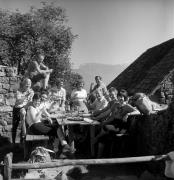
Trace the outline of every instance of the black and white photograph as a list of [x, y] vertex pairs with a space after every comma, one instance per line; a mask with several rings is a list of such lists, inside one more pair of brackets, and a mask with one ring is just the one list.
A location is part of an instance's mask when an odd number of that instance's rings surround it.
[[0, 0], [0, 180], [34, 179], [41, 180], [169, 180], [174, 179], [174, 0]]

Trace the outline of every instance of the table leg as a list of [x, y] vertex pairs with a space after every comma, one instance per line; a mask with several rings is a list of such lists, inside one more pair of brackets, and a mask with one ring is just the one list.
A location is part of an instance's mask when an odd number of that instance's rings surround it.
[[95, 135], [95, 126], [90, 126], [90, 144], [91, 152], [91, 156], [94, 157], [95, 155], [94, 141]]

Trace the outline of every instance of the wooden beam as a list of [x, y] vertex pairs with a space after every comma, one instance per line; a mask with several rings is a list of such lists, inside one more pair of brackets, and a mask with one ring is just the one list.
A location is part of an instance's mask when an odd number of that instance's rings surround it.
[[75, 160], [70, 159], [60, 160], [54, 160], [50, 162], [42, 163], [32, 163], [34, 164], [26, 163], [22, 163], [12, 164], [12, 168], [15, 169], [36, 169], [51, 168], [64, 166], [73, 165], [93, 165], [102, 164], [100, 165], [109, 164], [116, 164], [133, 163], [144, 162], [157, 161], [165, 159], [169, 156], [166, 155], [161, 155], [157, 156], [146, 156], [136, 157], [118, 158], [100, 159], [79, 159]]

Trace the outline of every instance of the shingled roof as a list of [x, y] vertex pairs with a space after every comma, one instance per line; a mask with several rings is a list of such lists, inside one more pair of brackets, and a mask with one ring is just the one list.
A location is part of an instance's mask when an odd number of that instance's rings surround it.
[[127, 68], [111, 82], [108, 86], [108, 88], [110, 87], [114, 87], [118, 89], [126, 89], [127, 91], [132, 93], [137, 92], [143, 92], [149, 95], [152, 95], [159, 87], [162, 82], [173, 72], [174, 68], [174, 39], [170, 39], [170, 40], [149, 49], [145, 52], [139, 57]]

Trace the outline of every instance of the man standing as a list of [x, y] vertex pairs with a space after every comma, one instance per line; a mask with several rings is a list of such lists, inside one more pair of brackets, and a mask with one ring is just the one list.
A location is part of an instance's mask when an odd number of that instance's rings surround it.
[[13, 114], [12, 131], [12, 142], [15, 143], [16, 135], [17, 128], [19, 124], [19, 121], [25, 121], [26, 111], [27, 105], [28, 107], [29, 102], [31, 102], [34, 95], [34, 91], [31, 88], [31, 80], [27, 78], [25, 79], [24, 79], [19, 90], [16, 93], [16, 102], [14, 107], [13, 108]]
[[48, 83], [50, 76], [50, 72], [51, 74], [53, 70], [48, 68], [47, 66], [43, 64], [43, 61], [45, 57], [44, 54], [38, 54], [37, 60], [35, 61], [30, 62], [30, 63], [27, 70], [26, 75], [26, 77], [30, 78], [33, 84], [37, 83], [37, 82], [41, 81], [43, 89], [46, 89], [48, 87]]
[[102, 78], [101, 76], [95, 76], [96, 85], [93, 84], [95, 83], [91, 83], [90, 89], [91, 101], [93, 102], [95, 99], [95, 93], [96, 91], [100, 91], [105, 98], [107, 99], [108, 98], [108, 94], [109, 94], [105, 84], [103, 83]]

